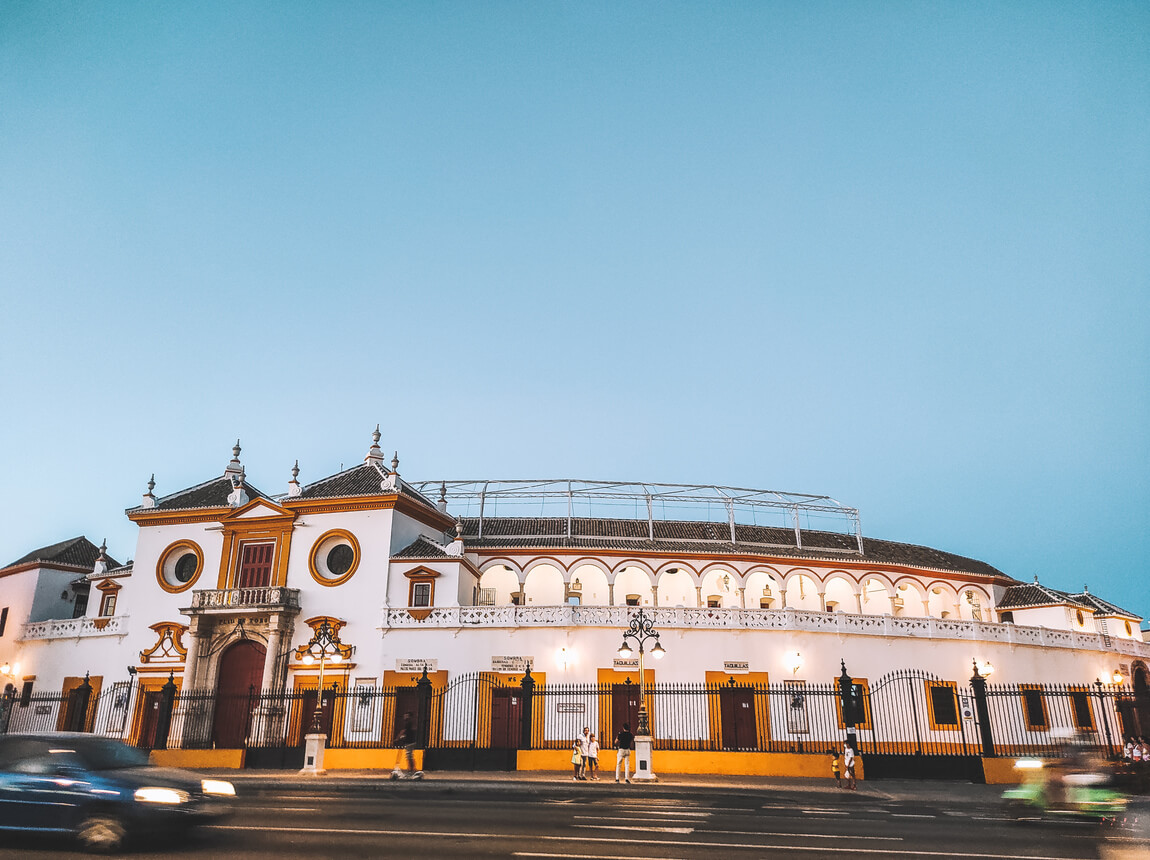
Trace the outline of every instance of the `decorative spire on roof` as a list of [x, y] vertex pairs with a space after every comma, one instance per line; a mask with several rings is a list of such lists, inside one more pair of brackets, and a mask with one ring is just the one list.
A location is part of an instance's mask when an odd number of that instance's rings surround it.
[[447, 508], [446, 487], [445, 481], [441, 482], [440, 493], [437, 506], [441, 512], [446, 512]]
[[93, 576], [98, 576], [106, 573], [108, 566], [108, 561], [106, 553], [106, 538], [104, 538], [99, 548], [99, 553], [93, 567]]
[[153, 493], [155, 487], [154, 472], [147, 483], [147, 492], [143, 497], [141, 507], [148, 508], [154, 508], [157, 504], [157, 500]]
[[243, 479], [243, 467], [239, 459], [239, 455], [241, 451], [240, 442], [238, 438], [234, 447], [233, 445], [233, 457], [225, 469], [224, 476], [232, 479], [233, 486], [236, 486], [236, 478]]
[[455, 529], [455, 538], [453, 542], [446, 547], [447, 554], [452, 556], [459, 557], [463, 557], [464, 544], [462, 536], [463, 532], [463, 525], [460, 518], [456, 516]]
[[1034, 574], [1034, 584], [1039, 584], [1039, 578], [1037, 574]]
[[[248, 502], [249, 498], [245, 490], [246, 470], [238, 461], [239, 445], [239, 439], [233, 450], [234, 457], [224, 475], [230, 478], [233, 489], [227, 498], [227, 504], [231, 507], [240, 507]], [[237, 467], [233, 471], [233, 466]]]
[[376, 466], [382, 471], [384, 464], [384, 458], [379, 443], [381, 435], [378, 423], [372, 435], [372, 444], [364, 460], [365, 463], [370, 463]]
[[402, 480], [399, 475], [398, 470], [399, 461], [397, 450], [392, 458], [392, 469], [386, 475], [381, 483], [381, 490], [386, 493], [395, 493], [400, 491], [402, 487]]
[[302, 491], [301, 485], [298, 481], [299, 467], [297, 458], [291, 470], [292, 478], [288, 483], [289, 487], [288, 494], [291, 497], [295, 497], [300, 495]]

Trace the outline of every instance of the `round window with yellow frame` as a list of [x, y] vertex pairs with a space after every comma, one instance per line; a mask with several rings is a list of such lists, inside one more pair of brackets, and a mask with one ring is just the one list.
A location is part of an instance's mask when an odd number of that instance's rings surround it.
[[333, 529], [322, 534], [313, 545], [309, 558], [309, 569], [312, 576], [318, 583], [327, 586], [335, 586], [347, 581], [357, 570], [360, 559], [360, 547], [356, 538], [351, 532], [341, 529]]
[[157, 580], [162, 589], [170, 593], [177, 593], [185, 591], [193, 586], [203, 572], [204, 562], [202, 549], [192, 540], [181, 540], [169, 545], [161, 555], [157, 565]]

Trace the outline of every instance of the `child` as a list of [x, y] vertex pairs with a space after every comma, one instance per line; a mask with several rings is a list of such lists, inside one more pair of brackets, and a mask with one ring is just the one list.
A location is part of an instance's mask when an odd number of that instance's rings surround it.
[[582, 745], [577, 738], [573, 744], [571, 760], [574, 769], [573, 780], [576, 781], [583, 779], [582, 772], [583, 764]]
[[832, 758], [831, 766], [832, 774], [836, 781], [836, 785], [840, 788], [842, 788], [842, 778], [840, 764], [840, 757], [838, 752], [833, 749], [829, 751]]
[[595, 780], [599, 780], [598, 772], [599, 768], [598, 762], [598, 758], [600, 746], [597, 739], [596, 735], [590, 733], [587, 754], [587, 771], [591, 774], [590, 779]]

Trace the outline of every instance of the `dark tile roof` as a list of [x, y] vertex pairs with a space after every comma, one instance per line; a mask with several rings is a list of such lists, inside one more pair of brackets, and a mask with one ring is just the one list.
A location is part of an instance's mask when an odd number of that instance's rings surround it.
[[[13, 567], [36, 562], [61, 564], [90, 569], [93, 567], [100, 553], [100, 548], [83, 536], [79, 536], [68, 540], [34, 550], [5, 567]], [[120, 563], [106, 555], [109, 568], [118, 567]]]
[[425, 537], [421, 536], [412, 543], [392, 555], [392, 559], [412, 559], [445, 558], [449, 557], [444, 548]]
[[1069, 595], [1074, 601], [1094, 609], [1099, 615], [1118, 616], [1134, 620], [1142, 620], [1135, 614], [1123, 609], [1088, 592], [1084, 592], [1079, 594]]
[[[151, 510], [175, 510], [224, 507], [228, 505], [227, 499], [233, 490], [230, 478], [225, 475], [160, 498], [154, 508], [147, 509], [137, 506], [128, 511]], [[270, 498], [244, 480], [243, 487], [249, 499]]]
[[1082, 606], [1081, 602], [1076, 600], [1066, 593], [1044, 586], [1038, 583], [1024, 583], [1010, 586], [1005, 589], [1002, 599], [996, 604], [996, 609], [1001, 610], [1058, 605], [1069, 605]]
[[[291, 497], [297, 499], [321, 499], [379, 495], [384, 492], [380, 486], [387, 474], [373, 464], [367, 462], [304, 486], [299, 496]], [[400, 491], [402, 495], [409, 497], [434, 510], [439, 510], [434, 503], [405, 482], [402, 482]]]
[[381, 483], [386, 475], [371, 463], [363, 463], [307, 485], [303, 487], [299, 496], [293, 498], [307, 499], [318, 498], [333, 498], [363, 495], [379, 495], [381, 491]]
[[479, 538], [479, 518], [463, 518], [464, 539], [468, 549], [587, 548], [684, 553], [729, 553], [785, 556], [799, 558], [865, 559], [869, 561], [964, 572], [994, 577], [1006, 577], [1002, 572], [984, 562], [931, 548], [870, 538], [863, 538], [864, 553], [859, 556], [855, 536], [819, 531], [802, 531], [802, 549], [796, 544], [794, 531], [790, 529], [736, 524], [734, 543], [727, 523], [684, 521], [654, 521], [653, 526], [654, 541], [649, 537], [647, 520], [571, 518], [571, 537], [567, 537], [567, 519], [563, 517], [535, 518], [489, 517], [483, 519], [483, 539]]

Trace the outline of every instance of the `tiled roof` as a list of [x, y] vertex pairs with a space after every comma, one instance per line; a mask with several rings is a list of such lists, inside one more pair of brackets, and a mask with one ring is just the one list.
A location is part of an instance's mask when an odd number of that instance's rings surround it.
[[444, 558], [449, 557], [444, 548], [424, 536], [420, 536], [412, 543], [392, 555], [392, 559], [413, 559]]
[[[300, 495], [292, 498], [299, 499], [321, 499], [379, 495], [384, 492], [380, 486], [387, 474], [371, 463], [366, 462], [310, 484], [302, 488]], [[430, 508], [437, 510], [435, 504], [405, 482], [401, 482], [400, 493]]]
[[1084, 608], [1095, 608], [1091, 606], [1086, 606], [1080, 601], [1068, 594], [1042, 585], [1036, 582], [1009, 586], [1004, 592], [1002, 600], [998, 602], [996, 609], [1001, 610], [1058, 605], [1069, 605]]
[[302, 487], [300, 495], [294, 498], [310, 499], [315, 498], [333, 498], [362, 495], [379, 495], [381, 491], [381, 483], [385, 476], [383, 472], [371, 463], [364, 463]]
[[[231, 480], [225, 475], [160, 498], [154, 508], [147, 509], [137, 506], [129, 511], [148, 510], [175, 510], [226, 507], [228, 503], [227, 499], [233, 490]], [[249, 499], [270, 498], [244, 480], [243, 487]]]
[[[93, 567], [100, 553], [100, 548], [83, 536], [80, 536], [35, 550], [4, 567], [13, 567], [36, 562], [61, 564], [90, 569]], [[119, 566], [119, 562], [113, 560], [110, 556], [106, 556], [109, 568]]]
[[814, 558], [863, 559], [870, 561], [965, 572], [994, 577], [1004, 577], [1001, 571], [984, 562], [926, 547], [868, 538], [863, 539], [864, 552], [860, 557], [855, 536], [819, 531], [802, 531], [802, 549], [796, 545], [794, 530], [761, 526], [735, 525], [735, 542], [731, 542], [730, 527], [725, 523], [681, 521], [653, 521], [654, 541], [649, 538], [647, 520], [573, 518], [571, 522], [572, 537], [567, 537], [567, 518], [541, 518], [489, 517], [483, 519], [483, 539], [479, 538], [479, 518], [463, 518], [464, 539], [468, 549], [587, 548], [684, 553], [730, 553]]
[[1099, 615], [1118, 616], [1134, 620], [1141, 620], [1140, 617], [1131, 612], [1125, 610], [1088, 592], [1084, 592], [1079, 594], [1069, 595], [1076, 602], [1087, 606], [1095, 610]]

